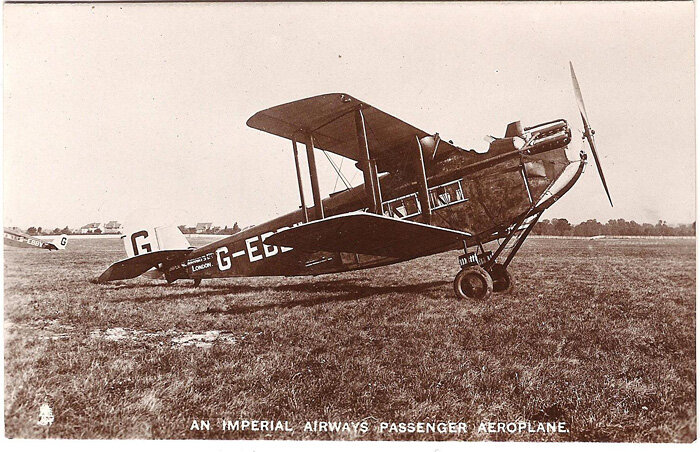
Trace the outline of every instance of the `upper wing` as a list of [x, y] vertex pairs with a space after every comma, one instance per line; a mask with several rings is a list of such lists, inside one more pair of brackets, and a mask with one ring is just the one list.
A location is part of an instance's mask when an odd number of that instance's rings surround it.
[[[358, 152], [357, 135], [354, 112], [361, 107], [365, 120], [367, 141], [372, 158], [376, 159], [380, 171], [392, 166], [389, 161], [400, 158], [402, 153], [410, 146], [416, 147], [415, 136], [420, 139], [430, 136], [426, 132], [346, 94], [332, 93], [308, 98], [272, 107], [258, 112], [247, 121], [248, 126], [282, 137], [301, 142], [305, 141], [305, 133], [313, 136], [315, 147], [358, 161], [361, 157]], [[450, 143], [440, 142], [439, 148], [455, 148]]]
[[190, 249], [183, 249], [181, 250], [168, 250], [156, 251], [127, 258], [114, 263], [98, 277], [98, 282], [102, 283], [115, 280], [120, 280], [133, 278], [138, 276], [161, 263], [167, 263], [183, 259], [193, 251]]
[[470, 237], [468, 233], [363, 212], [353, 212], [306, 223], [277, 233], [265, 239], [264, 244], [287, 246], [307, 251], [325, 251], [354, 253], [401, 258], [409, 258], [421, 256], [444, 250]]

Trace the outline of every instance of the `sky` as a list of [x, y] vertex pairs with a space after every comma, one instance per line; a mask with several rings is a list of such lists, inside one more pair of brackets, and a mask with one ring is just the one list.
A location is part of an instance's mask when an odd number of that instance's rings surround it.
[[[622, 218], [641, 222], [685, 223], [695, 221], [695, 120], [693, 3], [545, 3], [317, 4], [4, 4], [4, 77], [3, 178], [5, 226], [79, 227], [89, 222], [146, 221], [162, 224], [257, 224], [298, 208], [299, 202], [290, 141], [246, 127], [245, 121], [259, 110], [298, 99], [331, 92], [345, 92], [430, 133], [436, 132], [466, 149], [486, 150], [485, 135], [502, 136], [508, 123], [519, 119], [526, 126], [559, 118], [568, 119], [574, 132], [570, 155], [576, 156], [581, 148], [580, 123], [567, 64], [574, 62], [615, 208], [609, 206], [594, 167], [590, 164], [579, 183], [546, 213], [544, 218], [566, 218], [573, 222]], [[337, 178], [325, 156], [317, 154], [322, 192], [333, 192]], [[355, 185], [362, 181], [347, 160], [342, 168]], [[312, 197], [306, 180], [307, 200]]]

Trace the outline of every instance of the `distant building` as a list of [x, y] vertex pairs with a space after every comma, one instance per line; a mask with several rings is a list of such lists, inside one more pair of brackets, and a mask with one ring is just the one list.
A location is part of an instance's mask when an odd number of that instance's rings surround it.
[[212, 225], [212, 223], [210, 222], [208, 223], [197, 223], [196, 228], [196, 233], [202, 233], [206, 232], [211, 229]]
[[97, 222], [95, 223], [89, 223], [79, 229], [80, 234], [85, 234], [94, 233], [96, 230], [100, 229], [101, 223]]
[[121, 233], [121, 227], [122, 225], [118, 222], [113, 220], [106, 223], [105, 222], [103, 233], [110, 234], [117, 234]]

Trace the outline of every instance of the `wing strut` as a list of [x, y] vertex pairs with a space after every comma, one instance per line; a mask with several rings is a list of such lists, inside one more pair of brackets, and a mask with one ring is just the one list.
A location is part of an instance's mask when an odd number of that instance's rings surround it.
[[296, 171], [297, 178], [302, 212], [303, 218], [304, 223], [308, 223], [309, 220], [306, 206], [301, 173], [298, 154], [297, 143], [295, 140], [292, 140], [293, 151]]
[[312, 191], [314, 202], [315, 220], [321, 219], [325, 218], [323, 206], [321, 199], [318, 176], [314, 153], [314, 143], [312, 134], [307, 134], [306, 139], [306, 145], [307, 157], [311, 181]]
[[418, 136], [416, 136], [417, 148], [418, 153], [417, 158], [417, 172], [416, 170], [418, 189], [418, 196], [423, 218], [427, 224], [430, 224], [431, 213], [429, 197], [429, 192], [425, 167], [422, 145]]
[[366, 193], [371, 202], [371, 212], [381, 215], [383, 214], [382, 205], [382, 200], [377, 168], [376, 160], [371, 158], [367, 140], [365, 120], [361, 108], [358, 108], [355, 112], [355, 123], [357, 135], [358, 151], [360, 158], [359, 162], [364, 176], [364, 184]]

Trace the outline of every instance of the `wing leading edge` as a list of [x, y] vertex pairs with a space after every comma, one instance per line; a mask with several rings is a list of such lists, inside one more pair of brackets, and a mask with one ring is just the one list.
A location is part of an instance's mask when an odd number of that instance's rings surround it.
[[306, 223], [277, 233], [265, 239], [264, 244], [287, 246], [306, 251], [318, 251], [343, 252], [400, 258], [410, 258], [422, 256], [445, 250], [472, 236], [468, 233], [364, 212], [353, 212]]

